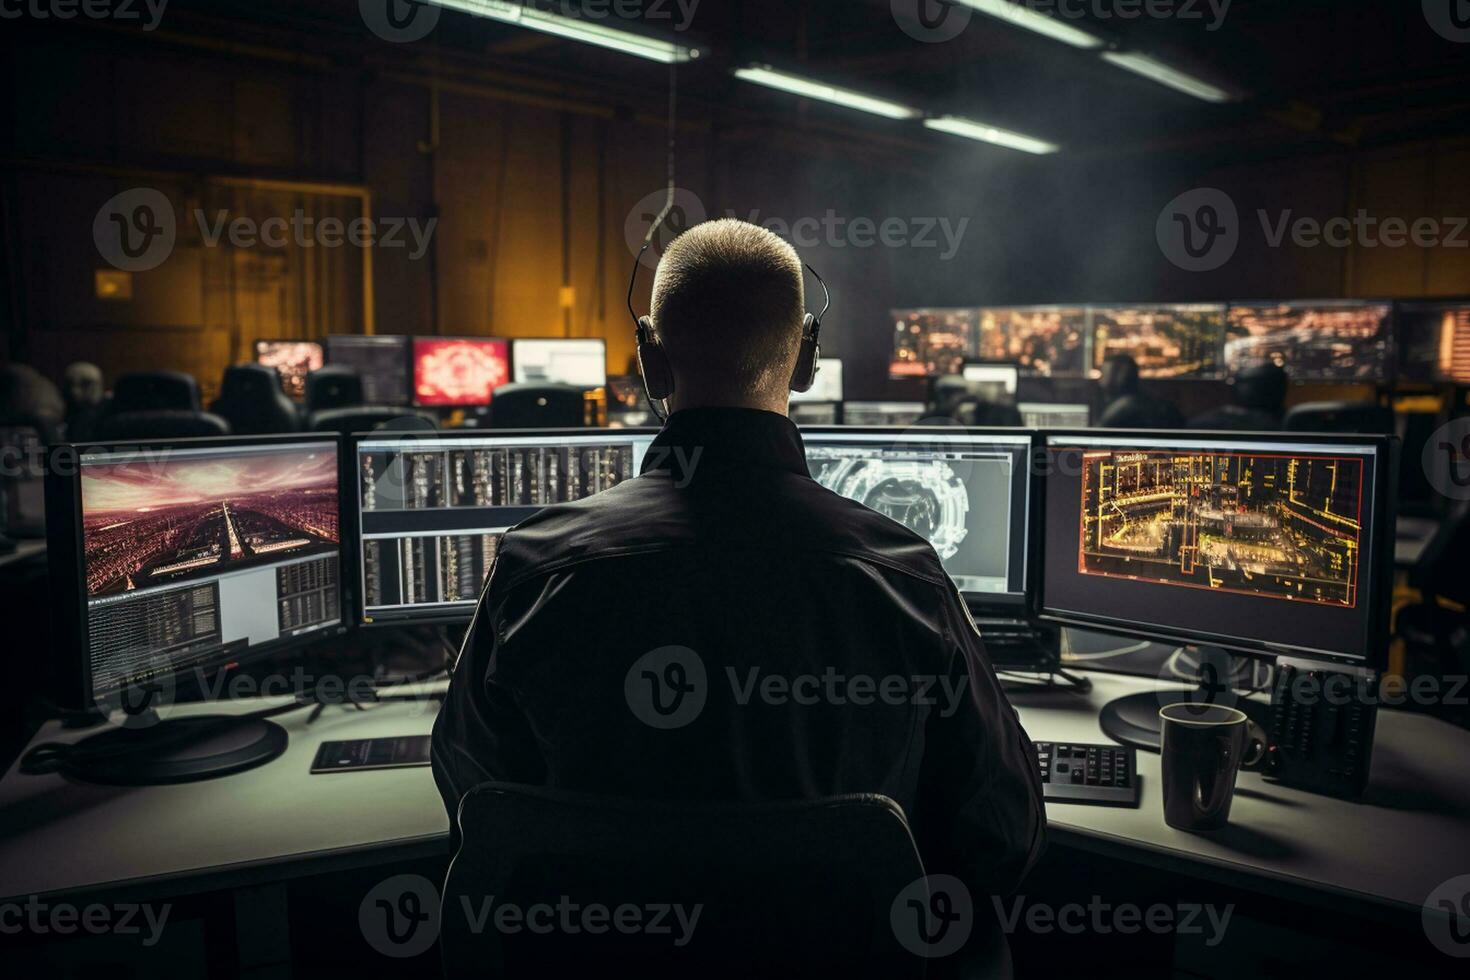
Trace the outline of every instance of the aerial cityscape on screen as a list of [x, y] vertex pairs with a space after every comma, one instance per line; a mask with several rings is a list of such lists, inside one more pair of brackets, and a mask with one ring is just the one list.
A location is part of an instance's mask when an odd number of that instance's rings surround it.
[[1151, 378], [1211, 377], [1218, 373], [1221, 346], [1225, 325], [1225, 308], [1215, 304], [1093, 308], [1093, 367], [1098, 370], [1109, 356], [1129, 355], [1138, 363], [1140, 376]]
[[335, 551], [339, 541], [336, 453], [329, 448], [296, 447], [291, 449], [224, 456], [162, 455], [131, 462], [84, 465], [82, 479], [84, 559], [89, 597], [107, 596], [152, 586], [171, 585], [289, 558]]
[[1220, 590], [1272, 598], [1354, 607], [1358, 600], [1364, 461], [1357, 458], [1305, 455], [1134, 450], [1085, 451], [1083, 458], [1079, 571], [1083, 574]]
[[256, 361], [263, 365], [276, 368], [280, 375], [283, 390], [298, 401], [304, 398], [307, 373], [322, 368], [324, 361], [323, 347], [319, 343], [302, 341], [257, 341], [255, 347]]
[[979, 311], [978, 338], [978, 356], [980, 360], [1016, 362], [1024, 374], [1040, 376], [1080, 375], [1084, 373], [1088, 325], [1087, 308], [1077, 307], [984, 308]]
[[889, 374], [894, 377], [930, 377], [958, 373], [967, 357], [971, 357], [977, 332], [978, 310], [967, 309], [890, 311], [895, 324], [894, 347]]
[[1230, 308], [1226, 330], [1225, 365], [1232, 376], [1244, 369], [1270, 362], [1284, 368], [1293, 380], [1375, 381], [1388, 378], [1392, 343], [1389, 329], [1391, 305], [1343, 303], [1339, 304], [1315, 304], [1237, 305]]

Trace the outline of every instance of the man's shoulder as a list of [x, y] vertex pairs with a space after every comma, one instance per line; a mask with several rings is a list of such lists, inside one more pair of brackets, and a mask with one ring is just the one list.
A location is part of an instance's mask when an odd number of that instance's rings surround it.
[[685, 549], [757, 549], [861, 561], [939, 584], [947, 581], [941, 563], [928, 541], [901, 523], [826, 488], [807, 477], [778, 474], [775, 483], [752, 493], [750, 488], [734, 488], [712, 508], [695, 496], [682, 493], [665, 479], [640, 476], [582, 500], [548, 505], [504, 534], [498, 553], [496, 576], [504, 587], [575, 563]]

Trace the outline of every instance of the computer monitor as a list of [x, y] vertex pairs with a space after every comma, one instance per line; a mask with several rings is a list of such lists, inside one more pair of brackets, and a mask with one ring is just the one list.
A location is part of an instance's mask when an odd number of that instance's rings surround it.
[[512, 343], [513, 380], [517, 382], [541, 382], [567, 384], [590, 388], [603, 387], [607, 381], [605, 340], [599, 338], [517, 338]]
[[894, 345], [888, 374], [894, 378], [922, 378], [958, 373], [966, 359], [974, 356], [975, 342], [978, 326], [978, 311], [970, 308], [950, 309], [890, 310], [890, 318], [894, 324]]
[[1025, 427], [1033, 429], [1056, 429], [1085, 428], [1090, 425], [1090, 405], [1081, 403], [1018, 402], [1017, 407], [1021, 414]]
[[982, 363], [967, 363], [963, 367], [960, 375], [970, 393], [988, 403], [997, 404], [1009, 404], [1014, 401], [1018, 386], [1019, 368], [1015, 363], [998, 364]]
[[1404, 380], [1425, 383], [1448, 383], [1470, 386], [1470, 299], [1452, 302], [1399, 303], [1396, 307], [1398, 326], [1399, 374]]
[[792, 402], [789, 406], [788, 413], [791, 421], [799, 426], [826, 425], [836, 425], [842, 421], [842, 403], [833, 401], [823, 402], [811, 402]]
[[1388, 440], [1375, 437], [1241, 437], [1137, 436], [1060, 433], [1045, 437], [1042, 613], [1063, 622], [1262, 655], [1283, 655], [1379, 668], [1385, 656], [1386, 596], [1391, 589], [1392, 495]]
[[169, 782], [215, 775], [267, 761], [284, 748], [285, 733], [275, 725], [247, 722], [235, 735], [150, 755], [152, 731], [188, 744], [186, 726], [205, 724], [198, 719], [130, 728], [128, 721], [166, 703], [179, 689], [208, 691], [220, 672], [292, 643], [343, 629], [339, 498], [339, 444], [336, 436], [177, 440], [115, 447], [59, 445], [53, 451], [47, 477], [48, 534], [52, 582], [61, 645], [72, 664], [82, 707], [98, 710], [121, 726], [98, 739], [115, 749], [99, 755], [80, 749], [70, 761], [98, 782]]
[[467, 430], [432, 433], [379, 433], [358, 438], [354, 447], [361, 618], [365, 624], [466, 621], [470, 618], [504, 531], [550, 504], [582, 499], [636, 476], [656, 431], [625, 429], [486, 433]]
[[842, 416], [843, 424], [857, 426], [908, 426], [916, 424], [923, 418], [925, 406], [922, 402], [896, 401], [848, 401], [843, 403]]
[[1117, 355], [1130, 355], [1139, 366], [1140, 378], [1211, 378], [1219, 375], [1221, 346], [1225, 330], [1226, 308], [1218, 304], [1175, 304], [1138, 306], [1092, 307], [1092, 370], [1096, 377], [1107, 358]]
[[376, 335], [330, 335], [325, 338], [325, 357], [328, 364], [345, 366], [354, 369], [361, 379], [365, 404], [403, 406], [413, 401], [410, 380], [410, 338], [406, 336]]
[[606, 389], [607, 423], [610, 428], [639, 428], [659, 425], [659, 420], [650, 406], [644, 390], [641, 377], [637, 375], [608, 375]]
[[487, 405], [491, 400], [494, 389], [510, 381], [509, 341], [498, 338], [470, 338], [414, 337], [412, 343], [414, 404], [424, 407], [466, 407]]
[[324, 361], [324, 353], [322, 345], [316, 342], [293, 340], [257, 340], [254, 345], [255, 361], [263, 365], [276, 368], [280, 375], [283, 391], [294, 399], [300, 400], [304, 399], [306, 378], [308, 372], [322, 368]]
[[977, 354], [984, 360], [1016, 362], [1026, 376], [1082, 376], [1087, 373], [1086, 348], [1089, 336], [1088, 310], [1081, 306], [984, 307], [979, 312]]
[[817, 373], [812, 387], [806, 392], [791, 391], [790, 396], [790, 403], [817, 402], [840, 402], [843, 398], [843, 375], [841, 358], [819, 358]]
[[1248, 368], [1271, 362], [1284, 368], [1292, 380], [1324, 382], [1387, 382], [1392, 362], [1391, 303], [1345, 300], [1232, 304], [1229, 310], [1224, 351], [1224, 367], [1231, 377]]
[[929, 429], [889, 430], [837, 428], [807, 430], [802, 433], [811, 474], [821, 485], [883, 513], [920, 534], [933, 545], [950, 577], [972, 605], [1021, 609], [1027, 604], [1028, 524], [1031, 507], [1028, 461], [1032, 438], [1027, 434], [935, 427]]

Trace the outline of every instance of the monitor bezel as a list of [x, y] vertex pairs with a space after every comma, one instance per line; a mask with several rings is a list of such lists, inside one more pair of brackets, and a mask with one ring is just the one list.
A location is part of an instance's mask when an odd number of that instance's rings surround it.
[[1209, 430], [1158, 430], [1040, 429], [1034, 448], [1033, 472], [1041, 475], [1035, 480], [1044, 516], [1050, 461], [1047, 455], [1052, 439], [1144, 439], [1183, 442], [1218, 441], [1227, 444], [1247, 442], [1288, 445], [1338, 445], [1374, 449], [1375, 459], [1372, 514], [1375, 522], [1365, 588], [1369, 614], [1365, 632], [1367, 654], [1363, 658], [1243, 637], [1233, 637], [1187, 629], [1138, 624], [1132, 621], [1051, 608], [1046, 602], [1045, 523], [1043, 519], [1033, 542], [1037, 561], [1036, 611], [1039, 619], [1057, 624], [1168, 643], [1218, 647], [1232, 652], [1269, 660], [1279, 657], [1364, 667], [1382, 672], [1387, 666], [1390, 613], [1393, 581], [1394, 519], [1396, 508], [1397, 437], [1331, 433], [1238, 432]]
[[449, 429], [410, 433], [391, 431], [357, 432], [347, 437], [346, 470], [352, 477], [350, 483], [351, 493], [343, 499], [344, 520], [350, 520], [350, 547], [354, 566], [351, 593], [353, 601], [352, 624], [355, 628], [370, 629], [415, 626], [465, 625], [473, 620], [478, 604], [462, 612], [440, 609], [424, 614], [411, 613], [376, 619], [368, 618], [365, 593], [365, 568], [362, 562], [362, 531], [360, 494], [356, 478], [359, 445], [364, 441], [414, 435], [427, 441], [520, 438], [542, 439], [572, 436], [609, 437], [616, 440], [631, 437], [653, 438], [661, 431], [658, 427], [620, 428], [594, 427], [533, 429]]
[[546, 342], [561, 343], [565, 342], [586, 343], [597, 343], [601, 349], [603, 368], [601, 384], [587, 386], [575, 385], [589, 391], [606, 387], [608, 379], [611, 375], [606, 366], [607, 356], [607, 342], [605, 337], [532, 337], [509, 337], [509, 347], [510, 381], [514, 383], [526, 383], [530, 384], [559, 382], [519, 381], [516, 376], [517, 361], [516, 348], [526, 342]]
[[1021, 427], [970, 427], [922, 424], [909, 426], [866, 426], [826, 425], [803, 427], [799, 431], [805, 435], [890, 435], [900, 442], [904, 436], [926, 436], [945, 435], [964, 438], [1003, 437], [1007, 440], [1023, 442], [1024, 463], [1029, 467], [1026, 476], [1026, 513], [1023, 533], [1021, 594], [974, 593], [956, 589], [972, 612], [1017, 616], [1033, 615], [1037, 609], [1035, 599], [1039, 584], [1038, 544], [1041, 536], [1033, 529], [1040, 514], [1039, 482], [1031, 465], [1036, 455], [1038, 431]]
[[514, 377], [513, 338], [498, 336], [454, 335], [415, 335], [410, 335], [408, 358], [408, 383], [411, 407], [450, 411], [461, 409], [483, 408], [492, 402], [494, 393], [493, 388], [487, 402], [443, 403], [425, 403], [420, 401], [417, 390], [416, 371], [418, 360], [417, 346], [422, 342], [457, 341], [482, 342], [503, 342], [506, 346], [505, 352], [507, 371], [506, 383], [510, 383]]
[[[65, 697], [75, 696], [70, 705], [87, 711], [96, 708], [89, 650], [81, 481], [81, 456], [94, 453], [139, 452], [266, 446], [333, 444], [337, 453], [339, 527], [338, 622], [304, 634], [282, 637], [249, 646], [243, 651], [197, 663], [171, 674], [175, 682], [200, 673], [213, 677], [226, 668], [238, 669], [293, 647], [303, 647], [329, 637], [344, 635], [350, 627], [349, 604], [341, 566], [347, 563], [346, 517], [342, 507], [344, 440], [337, 433], [298, 433], [281, 435], [234, 436], [94, 442], [62, 442], [48, 449], [45, 483], [49, 571], [54, 621], [64, 682], [60, 686]], [[180, 691], [197, 694], [194, 687], [186, 684]]]
[[331, 356], [331, 344], [333, 340], [345, 340], [350, 342], [391, 340], [401, 341], [402, 361], [400, 365], [401, 400], [369, 402], [371, 404], [383, 404], [395, 407], [412, 407], [414, 403], [413, 364], [413, 335], [403, 334], [328, 334], [321, 339], [324, 355], [324, 364], [331, 365], [337, 363]]

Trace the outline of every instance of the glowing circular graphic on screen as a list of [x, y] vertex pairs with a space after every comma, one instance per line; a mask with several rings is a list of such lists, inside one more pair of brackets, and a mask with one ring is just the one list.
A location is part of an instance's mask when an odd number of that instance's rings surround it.
[[957, 553], [967, 534], [966, 519], [970, 504], [965, 484], [945, 461], [918, 461], [846, 460], [824, 469], [818, 477], [819, 482], [838, 493], [860, 502], [906, 526], [929, 541], [943, 561]]

